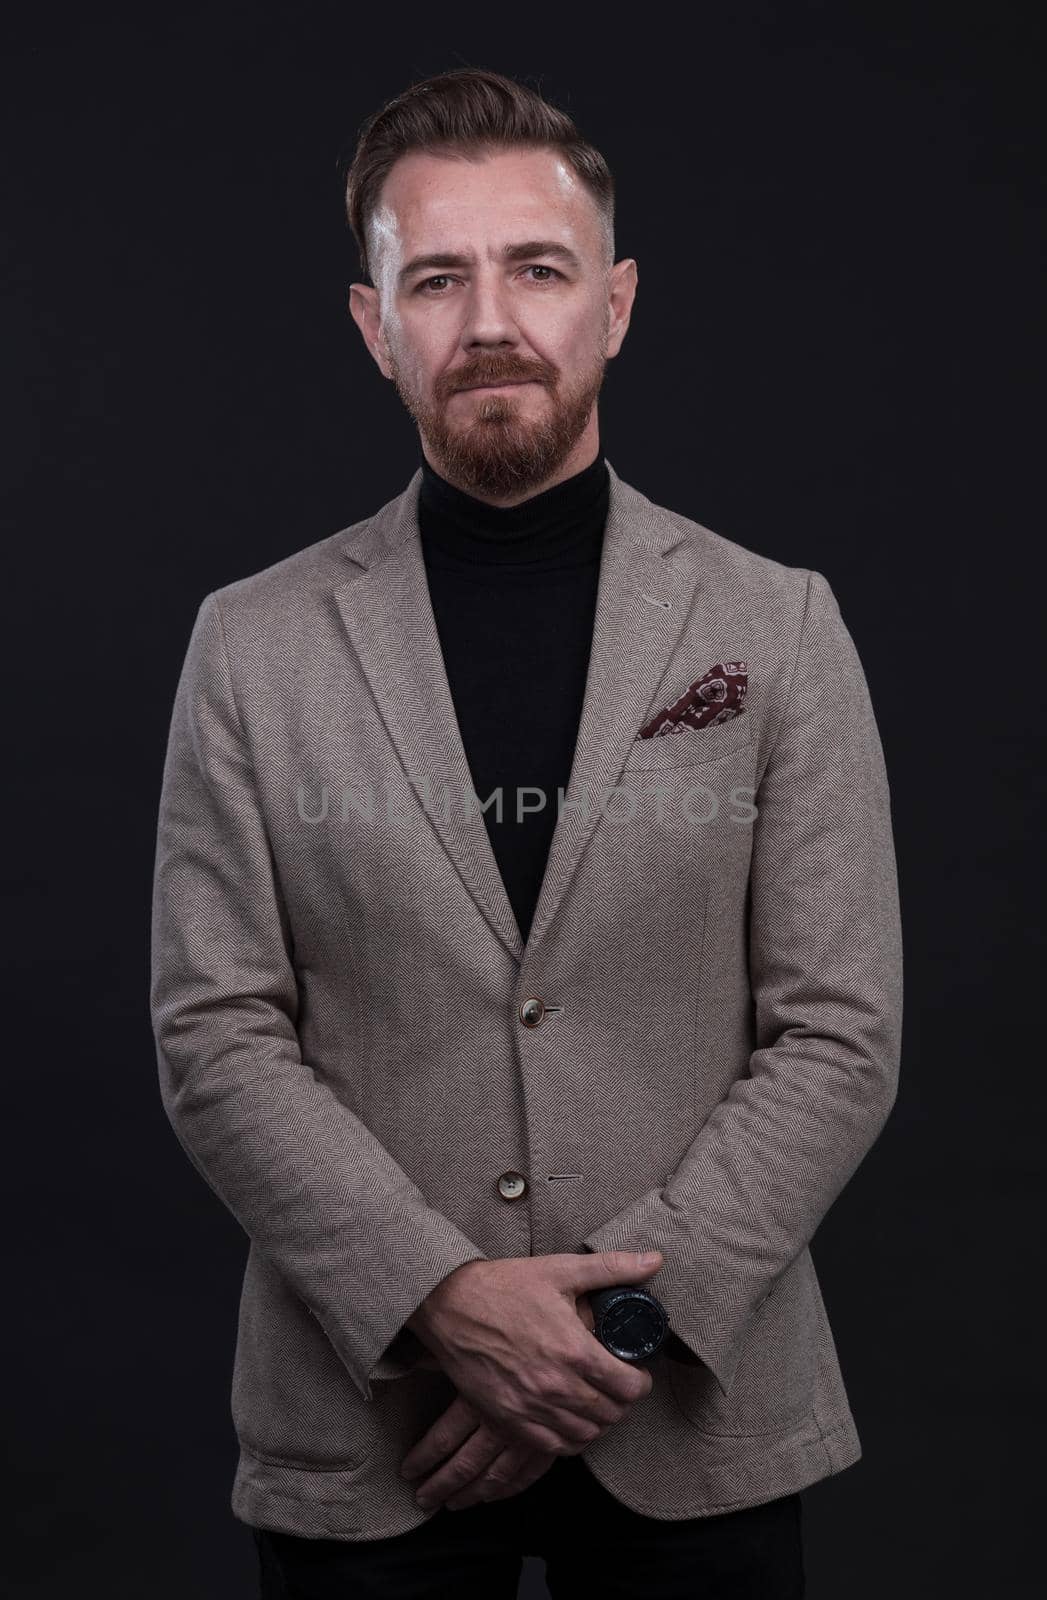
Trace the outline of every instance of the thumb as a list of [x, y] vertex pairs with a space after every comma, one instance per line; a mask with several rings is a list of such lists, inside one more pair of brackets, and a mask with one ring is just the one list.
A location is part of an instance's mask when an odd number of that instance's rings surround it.
[[571, 1255], [571, 1283], [583, 1292], [619, 1284], [632, 1283], [651, 1276], [661, 1268], [665, 1259], [660, 1251], [638, 1252], [623, 1250], [612, 1250], [579, 1255]]

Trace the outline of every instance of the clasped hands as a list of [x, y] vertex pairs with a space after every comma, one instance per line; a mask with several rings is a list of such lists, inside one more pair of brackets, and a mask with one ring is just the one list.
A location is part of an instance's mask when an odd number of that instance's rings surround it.
[[426, 1510], [444, 1504], [451, 1510], [512, 1496], [536, 1481], [559, 1455], [579, 1454], [653, 1387], [649, 1372], [615, 1357], [596, 1338], [588, 1293], [618, 1284], [637, 1283], [657, 1272], [664, 1262], [660, 1252], [608, 1251], [469, 1261], [446, 1275], [406, 1323], [429, 1350], [418, 1365], [447, 1373], [458, 1391], [454, 1401], [404, 1457], [400, 1474], [416, 1485], [416, 1501]]

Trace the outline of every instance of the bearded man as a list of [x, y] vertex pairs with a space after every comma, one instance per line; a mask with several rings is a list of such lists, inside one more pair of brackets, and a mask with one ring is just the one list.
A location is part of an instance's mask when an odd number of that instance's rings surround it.
[[614, 257], [614, 187], [605, 162], [564, 113], [509, 77], [466, 67], [411, 86], [363, 127], [347, 179], [348, 215], [362, 260], [349, 307], [369, 353], [416, 423], [421, 456], [407, 486], [373, 514], [203, 598], [176, 695], [161, 797], [154, 896], [152, 1005], [164, 1106], [185, 1152], [249, 1235], [231, 1399], [240, 1450], [231, 1508], [257, 1541], [263, 1595], [515, 1595], [524, 1554], [543, 1556], [552, 1595], [799, 1597], [804, 1592], [801, 1492], [862, 1454], [809, 1246], [817, 1226], [880, 1132], [897, 1094], [901, 1027], [901, 937], [887, 774], [863, 668], [826, 577], [749, 550], [630, 487], [601, 452], [597, 396], [631, 322], [638, 264]]

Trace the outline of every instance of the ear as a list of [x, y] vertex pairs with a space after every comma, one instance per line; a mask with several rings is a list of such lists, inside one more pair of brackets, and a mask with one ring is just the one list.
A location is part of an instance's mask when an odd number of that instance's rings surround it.
[[609, 307], [610, 313], [607, 340], [607, 358], [611, 358], [619, 352], [629, 326], [638, 281], [637, 262], [631, 258], [625, 258], [613, 266], [610, 277], [609, 296]]
[[383, 375], [388, 379], [392, 379], [392, 368], [389, 358], [388, 346], [382, 326], [377, 289], [361, 283], [350, 284], [349, 297], [349, 306], [351, 314], [371, 354]]

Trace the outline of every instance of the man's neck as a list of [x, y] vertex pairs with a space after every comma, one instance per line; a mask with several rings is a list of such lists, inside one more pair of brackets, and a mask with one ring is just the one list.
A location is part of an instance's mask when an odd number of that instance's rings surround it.
[[587, 467], [512, 506], [493, 506], [458, 488], [438, 474], [424, 455], [418, 506], [419, 525], [428, 564], [466, 564], [566, 568], [598, 558], [608, 506], [609, 480], [605, 457], [600, 453]]
[[450, 475], [441, 462], [430, 456], [424, 444], [420, 447], [423, 459], [435, 474], [472, 499], [497, 509], [512, 509], [576, 476], [599, 459], [602, 453], [598, 439], [588, 444], [576, 446], [560, 467], [546, 479], [522, 492], [506, 496], [491, 496], [477, 491], [458, 482]]

